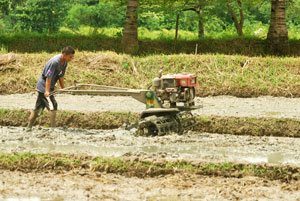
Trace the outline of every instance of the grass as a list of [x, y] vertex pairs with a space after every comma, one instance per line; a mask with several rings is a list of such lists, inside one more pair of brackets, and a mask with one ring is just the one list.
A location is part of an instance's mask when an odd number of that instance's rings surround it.
[[[300, 137], [300, 119], [277, 118], [233, 117], [205, 116], [196, 116], [198, 124], [193, 130], [199, 132], [227, 134], [239, 135], [262, 136], [296, 137]], [[58, 111], [57, 118], [57, 127], [68, 127], [88, 129], [113, 129], [121, 127], [125, 122], [133, 123], [139, 119], [139, 114], [131, 113], [129, 117], [127, 113], [106, 112], [82, 113], [78, 112]], [[30, 111], [26, 110], [16, 110], [0, 109], [0, 126], [26, 126]], [[38, 119], [37, 124], [41, 126], [49, 126], [49, 117], [47, 112], [44, 112], [42, 116]]]
[[[61, 27], [58, 33], [65, 33], [73, 35], [85, 35], [87, 36], [96, 34], [110, 38], [117, 38], [122, 36], [123, 28], [110, 28], [106, 27], [104, 28], [100, 28], [95, 32], [94, 28], [86, 26], [81, 26], [78, 30], [74, 31], [66, 27]], [[151, 40], [170, 41], [174, 40], [175, 34], [175, 29], [168, 30], [166, 29], [154, 30], [150, 30], [144, 27], [138, 27], [138, 34], [139, 40]], [[243, 30], [244, 34], [244, 37], [266, 39], [269, 27], [268, 25], [264, 25], [260, 23], [256, 24], [246, 25]], [[231, 39], [239, 37], [236, 32], [236, 28], [234, 26], [228, 26], [225, 30], [221, 31], [215, 31], [207, 29], [205, 31], [205, 38], [216, 39]], [[179, 29], [178, 34], [178, 39], [184, 41], [198, 41], [198, 31], [191, 31], [183, 30]], [[288, 26], [289, 35], [289, 39], [293, 41], [300, 39], [299, 34], [299, 26], [293, 26]]]
[[[204, 38], [199, 39], [196, 32], [181, 30], [179, 32], [177, 45], [174, 45], [175, 30], [168, 30], [164, 29], [151, 31], [141, 26], [138, 30], [140, 45], [138, 55], [160, 54], [189, 53], [194, 53], [196, 44], [198, 44], [198, 53], [243, 54], [241, 55], [255, 56], [266, 55], [269, 49], [265, 49], [268, 26], [258, 24], [244, 27], [245, 35], [241, 37], [237, 35], [234, 26], [223, 31], [207, 31]], [[47, 51], [51, 53], [60, 50], [62, 46], [71, 45], [79, 50], [92, 51], [98, 51], [109, 50], [117, 52], [122, 52], [121, 43], [123, 28], [99, 28], [97, 32], [94, 32], [94, 28], [84, 26], [76, 31], [61, 26], [59, 32], [50, 35], [27, 32], [19, 33], [0, 33], [0, 52], [25, 52], [30, 53]], [[300, 55], [299, 48], [299, 30], [297, 26], [289, 27], [290, 49], [290, 56], [296, 56]]]
[[[75, 34], [74, 32], [75, 31], [65, 27], [61, 27], [59, 31], [60, 33], [64, 33], [74, 35], [85, 35], [83, 36], [97, 35], [108, 38], [118, 38], [122, 36], [123, 34], [123, 28], [99, 28], [95, 33], [93, 28], [87, 26], [83, 26], [78, 29]], [[170, 41], [174, 40], [175, 35], [175, 31], [174, 29], [170, 30], [165, 29], [159, 30], [147, 30], [149, 29], [143, 27], [139, 27], [138, 32], [139, 41], [140, 40], [149, 40]], [[179, 30], [178, 39], [182, 41], [197, 41], [198, 37], [197, 33], [189, 31], [181, 30]], [[231, 36], [234, 37], [234, 35]]]
[[284, 182], [289, 182], [292, 180], [300, 180], [300, 168], [286, 165], [287, 166], [274, 166], [263, 164], [239, 164], [227, 162], [221, 163], [206, 163], [208, 162], [193, 163], [185, 161], [173, 161], [175, 162], [165, 161], [155, 162], [139, 160], [137, 161], [133, 161], [129, 158], [104, 158], [100, 156], [96, 157], [73, 155], [53, 154], [15, 153], [13, 154], [0, 154], [0, 169], [7, 169], [13, 171], [17, 170], [26, 172], [31, 171], [52, 171], [57, 172], [78, 170], [90, 172], [102, 172], [119, 174], [131, 177], [133, 176], [143, 178], [148, 176], [152, 177], [159, 176], [163, 176], [168, 174], [185, 173], [212, 176], [217, 176], [241, 178], [248, 176], [253, 176], [260, 177], [272, 180], [280, 180]]
[[[139, 46], [138, 55], [165, 54], [171, 54], [186, 53], [190, 54], [195, 52], [196, 45], [198, 45], [198, 53], [204, 54], [208, 53], [217, 54], [215, 53], [231, 55], [238, 54], [250, 56], [265, 56], [269, 54], [266, 48], [265, 32], [261, 35], [255, 35], [249, 30], [246, 32], [250, 33], [242, 37], [237, 36], [232, 30], [228, 32], [216, 33], [209, 34], [204, 38], [199, 39], [196, 33], [181, 30], [179, 33], [178, 42], [174, 45], [174, 30], [170, 30], [150, 31], [142, 27], [139, 30]], [[94, 35], [89, 27], [82, 27], [77, 34], [66, 28], [62, 28], [59, 32], [54, 34], [22, 33], [4, 33], [0, 34], [0, 52], [13, 52], [26, 53], [47, 52], [52, 53], [60, 50], [63, 46], [71, 45], [75, 48], [81, 51], [100, 51], [107, 50], [122, 53], [121, 41], [122, 33], [122, 28], [104, 28], [100, 29]], [[300, 56], [300, 45], [299, 38], [295, 37], [290, 37], [290, 56]], [[296, 37], [297, 31], [292, 32]]]
[[[87, 52], [77, 51], [74, 59], [69, 65], [65, 76], [66, 82], [66, 87], [72, 85], [74, 80], [80, 83], [90, 83], [130, 88], [137, 88], [146, 89], [151, 83], [153, 78], [158, 76], [158, 72], [162, 67], [164, 74], [188, 72], [197, 74], [198, 78], [197, 95], [203, 97], [207, 96], [226, 95], [230, 95], [240, 97], [255, 97], [265, 95], [291, 97], [300, 97], [299, 69], [300, 63], [299, 59], [291, 57], [251, 57], [238, 55], [232, 56], [216, 54], [190, 55], [186, 54], [170, 55], [152, 55], [143, 57], [131, 56], [107, 51], [105, 52]], [[4, 66], [0, 66], [0, 94], [24, 93], [34, 91], [37, 82], [45, 64], [55, 54], [43, 53], [36, 54], [16, 54], [17, 62]]]

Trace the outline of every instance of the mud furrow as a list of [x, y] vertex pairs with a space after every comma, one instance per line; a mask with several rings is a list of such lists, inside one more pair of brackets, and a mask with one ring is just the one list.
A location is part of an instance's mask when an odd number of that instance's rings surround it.
[[[266, 96], [255, 98], [240, 98], [229, 96], [214, 96], [216, 97], [196, 98], [196, 104], [204, 105], [203, 108], [195, 111], [196, 114], [204, 116], [223, 116], [246, 117], [262, 117], [285, 118], [300, 118], [300, 98], [290, 98]], [[102, 112], [106, 111], [115, 112], [128, 112], [128, 111], [140, 113], [145, 109], [145, 106], [141, 103], [129, 97], [119, 97], [121, 96], [114, 97], [92, 96], [77, 96], [64, 94], [60, 94], [55, 96], [59, 105], [59, 110], [86, 112]], [[0, 108], [9, 109], [31, 109], [34, 107], [36, 99], [36, 93], [28, 93], [26, 94], [22, 94], [0, 95]]]
[[154, 160], [157, 158], [164, 158], [170, 160], [174, 160], [181, 159], [193, 161], [226, 162], [266, 163], [283, 164], [300, 164], [300, 138], [242, 136], [189, 132], [183, 135], [174, 134], [165, 136], [147, 137], [135, 136], [130, 132], [122, 129], [112, 130], [65, 129], [61, 128], [56, 129], [36, 128], [31, 132], [25, 132], [25, 128], [19, 127], [2, 127], [0, 130], [1, 134], [0, 149], [0, 153], [26, 152], [39, 153], [45, 153], [84, 154], [92, 156], [118, 157], [127, 156], [133, 157], [141, 159]]

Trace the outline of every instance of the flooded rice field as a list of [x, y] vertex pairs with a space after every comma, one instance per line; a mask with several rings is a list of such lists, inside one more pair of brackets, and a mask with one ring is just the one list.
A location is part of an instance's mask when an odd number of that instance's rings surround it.
[[[154, 161], [164, 160], [171, 161], [183, 160], [194, 162], [225, 162], [274, 164], [278, 166], [294, 165], [300, 166], [300, 138], [276, 137], [262, 137], [204, 133], [190, 131], [182, 135], [175, 134], [157, 137], [147, 137], [135, 136], [132, 132], [121, 129], [111, 130], [92, 130], [68, 128], [59, 128], [53, 129], [36, 127], [29, 133], [22, 127], [0, 127], [0, 153], [20, 153], [29, 152], [33, 153], [68, 154], [111, 157], [131, 157], [135, 159]], [[182, 174], [162, 175], [154, 177], [137, 178], [99, 172], [77, 172], [77, 170], [58, 172], [32, 170], [28, 172], [0, 170], [0, 200], [10, 201], [77, 200], [160, 200], [168, 201], [179, 200], [300, 200], [300, 182], [295, 180], [288, 182], [266, 179], [258, 177], [230, 178], [218, 176], [206, 176], [186, 173]], [[243, 99], [227, 96], [219, 97], [197, 98], [197, 104], [204, 105], [203, 109], [198, 109], [195, 113], [208, 116], [213, 115], [223, 116], [252, 117], [300, 118], [300, 99], [265, 97]], [[103, 97], [77, 96], [75, 100], [73, 95], [56, 95], [60, 110], [71, 110], [87, 112], [107, 111], [118, 112], [128, 111], [137, 112], [144, 110], [144, 105], [128, 97]], [[0, 108], [15, 109], [32, 109], [36, 98], [35, 92], [27, 94], [17, 94], [0, 96]]]
[[[212, 97], [196, 98], [196, 104], [204, 107], [193, 112], [199, 115], [210, 116], [210, 115], [244, 117], [265, 117], [288, 118], [300, 118], [300, 98], [292, 98], [278, 97], [264, 96], [256, 98], [240, 98], [229, 96], [214, 96]], [[130, 97], [122, 97], [118, 96], [114, 97], [92, 96], [83, 95], [77, 96], [65, 94], [59, 94], [55, 96], [58, 103], [59, 110], [86, 112], [101, 112], [105, 111], [116, 112], [141, 112], [145, 109], [145, 105]], [[22, 94], [0, 95], [0, 108], [9, 109], [33, 109], [36, 99], [36, 93], [28, 93], [26, 94]], [[126, 102], [126, 104], [122, 103]]]
[[156, 159], [163, 158], [169, 160], [174, 160], [181, 159], [195, 161], [259, 163], [288, 164], [300, 165], [300, 138], [272, 137], [265, 137], [243, 136], [189, 132], [182, 135], [173, 134], [164, 136], [148, 137], [136, 136], [132, 133], [123, 129], [111, 130], [98, 130], [70, 129], [59, 128], [53, 129], [36, 127], [30, 132], [26, 132], [26, 129], [21, 127], [0, 127], [1, 138], [0, 143], [0, 153], [7, 153], [21, 152], [42, 153], [84, 154], [92, 156], [117, 157], [127, 156], [143, 158]]
[[[31, 132], [26, 132], [25, 128], [19, 127], [1, 127], [0, 153], [7, 153], [21, 152], [44, 153], [83, 154], [94, 156], [135, 157], [140, 159], [154, 161], [162, 159], [171, 161], [181, 159], [193, 161], [209, 161], [216, 162], [227, 161], [249, 163], [293, 164], [300, 165], [300, 138], [257, 137], [187, 132], [181, 136], [176, 134], [158, 137], [145, 137], [135, 136], [131, 133], [122, 129], [112, 130], [100, 130], [66, 129], [60, 128], [52, 129], [35, 127]], [[0, 170], [0, 200], [10, 201], [81, 200], [161, 200], [165, 201], [176, 200], [300, 200], [300, 182], [294, 181], [287, 183], [276, 180], [271, 180], [255, 177], [233, 178], [203, 176], [195, 174], [179, 174], [140, 178], [134, 177], [127, 177], [119, 175], [95, 172], [80, 173], [75, 171], [55, 172], [25, 172]]]

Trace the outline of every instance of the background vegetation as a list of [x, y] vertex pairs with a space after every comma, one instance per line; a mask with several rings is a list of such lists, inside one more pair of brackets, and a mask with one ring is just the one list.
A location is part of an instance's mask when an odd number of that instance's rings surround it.
[[[4, 0], [0, 0], [1, 9], [0, 30], [3, 33], [10, 33], [27, 31], [31, 32], [46, 33], [65, 32], [67, 27], [68, 32], [84, 34], [101, 33], [105, 32], [102, 28], [116, 28], [109, 36], [121, 36], [125, 21], [126, 5], [118, 1], [86, 0]], [[149, 37], [149, 39], [159, 39], [159, 32], [154, 31], [168, 32], [168, 30], [174, 30], [176, 23], [176, 16], [180, 5], [169, 4], [160, 2], [156, 5], [145, 2], [140, 8], [138, 23], [142, 30], [149, 31], [142, 39]], [[232, 17], [228, 10], [225, 1], [217, 1], [204, 6], [201, 18], [204, 23], [206, 37], [219, 38], [237, 35]], [[244, 16], [245, 14], [244, 32], [246, 36], [254, 36], [262, 38], [266, 38], [270, 20], [270, 16], [271, 2], [255, 0], [249, 1], [245, 0], [243, 6]], [[290, 0], [287, 4], [287, 24], [289, 31], [289, 35], [291, 39], [299, 39], [300, 21], [299, 15], [300, 1], [296, 0]], [[188, 31], [180, 34], [184, 39], [187, 32], [191, 38], [195, 40], [198, 30], [198, 14], [192, 11], [186, 11], [181, 13], [180, 22], [180, 30]], [[236, 9], [236, 2], [232, 0], [231, 4]], [[173, 34], [166, 38], [174, 38]]]
[[[126, 1], [118, 0], [109, 1], [103, 0], [0, 0], [0, 32], [1, 36], [0, 47], [3, 51], [12, 51], [27, 52], [46, 51], [50, 52], [58, 51], [50, 45], [60, 46], [65, 40], [71, 44], [75, 41], [82, 41], [82, 44], [74, 44], [75, 48], [94, 51], [99, 50], [113, 50], [118, 51], [122, 49], [120, 41], [123, 35], [126, 18]], [[204, 0], [162, 0], [158, 1], [144, 0], [139, 0], [138, 19], [138, 40], [145, 41], [164, 42], [168, 42], [166, 53], [186, 52], [190, 53], [195, 51], [195, 44], [222, 40], [231, 44], [231, 40], [240, 37], [252, 42], [254, 47], [257, 41], [264, 41], [258, 44], [259, 49], [264, 48], [255, 55], [261, 55], [265, 52], [265, 40], [267, 36], [271, 18], [271, 1], [255, 0], [243, 0], [240, 8], [237, 0], [208, 1]], [[286, 23], [290, 41], [294, 44], [300, 37], [299, 31], [300, 27], [300, 0], [286, 0]], [[174, 46], [176, 23], [177, 16], [179, 16], [179, 32], [177, 40], [187, 42], [194, 41], [193, 45], [188, 43], [189, 51], [178, 49], [182, 44]], [[240, 10], [243, 12], [244, 19], [242, 28], [243, 34], [238, 34], [234, 20], [234, 16], [241, 22]], [[222, 47], [217, 44], [216, 49], [225, 48], [224, 54], [233, 53], [253, 55], [254, 53], [237, 50], [228, 51], [228, 47]], [[164, 51], [155, 51], [146, 49], [142, 44], [137, 53], [160, 53]], [[50, 47], [42, 47], [35, 41], [43, 42]], [[298, 46], [292, 49], [291, 55], [299, 55], [292, 50], [297, 50]], [[202, 35], [199, 31], [200, 21], [203, 31]], [[200, 46], [199, 53], [206, 52]], [[241, 50], [246, 43], [241, 43], [240, 48]], [[229, 8], [233, 9], [234, 15], [230, 12]], [[105, 37], [105, 41], [96, 42]], [[27, 45], [23, 46], [25, 41]]]

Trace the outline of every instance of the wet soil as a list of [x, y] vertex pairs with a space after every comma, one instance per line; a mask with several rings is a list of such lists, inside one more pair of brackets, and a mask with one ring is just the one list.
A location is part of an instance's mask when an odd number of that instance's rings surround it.
[[178, 160], [218, 162], [266, 163], [281, 164], [300, 164], [300, 138], [243, 136], [199, 133], [190, 131], [182, 135], [172, 134], [173, 135], [150, 137], [134, 136], [132, 132], [121, 129], [113, 130], [92, 130], [64, 128], [51, 129], [35, 127], [32, 132], [26, 132], [24, 127], [0, 127], [1, 138], [0, 145], [0, 153], [26, 152], [39, 153], [45, 153], [82, 154], [96, 156], [100, 155], [106, 157], [120, 157], [124, 156], [153, 161], [160, 159], [173, 160]]
[[[249, 163], [265, 163], [283, 166], [290, 164], [300, 166], [300, 138], [253, 136], [241, 136], [225, 134], [213, 134], [189, 131], [183, 135], [174, 134], [160, 137], [148, 137], [134, 136], [132, 132], [121, 129], [111, 130], [106, 130], [62, 128], [52, 129], [36, 127], [30, 132], [26, 132], [24, 127], [0, 127], [0, 153], [18, 153], [29, 152], [33, 153], [70, 154], [82, 154], [91, 156], [118, 157], [129, 157], [135, 159], [154, 161], [163, 160], [171, 161], [182, 160], [194, 162], [226, 162]], [[0, 170], [0, 200], [43, 200], [300, 200], [300, 181], [285, 183], [254, 177], [236, 178], [210, 177], [193, 174], [182, 174], [166, 175], [149, 178], [124, 177], [120, 175], [95, 172], [78, 172], [74, 171], [60, 172], [25, 172]], [[243, 99], [227, 96], [215, 97], [197, 98], [197, 104], [201, 104], [205, 107], [194, 112], [206, 116], [215, 115], [222, 116], [253, 117], [300, 118], [300, 99], [265, 97]], [[83, 112], [111, 111], [118, 112], [140, 112], [144, 110], [144, 105], [128, 97], [103, 97], [56, 95], [60, 110], [73, 110]], [[0, 96], [0, 108], [17, 109], [32, 109], [35, 103], [36, 94], [17, 94]]]
[[[300, 118], [300, 98], [294, 98], [276, 97], [266, 96], [255, 98], [240, 98], [229, 96], [213, 96], [215, 97], [196, 98], [196, 104], [203, 105], [203, 108], [195, 111], [195, 113], [204, 116], [211, 116], [209, 115], [222, 116], [249, 117], [265, 117], [288, 118]], [[145, 108], [144, 104], [141, 103], [130, 97], [121, 97], [85, 96], [78, 96], [63, 94], [58, 94], [56, 97], [60, 110], [87, 112], [101, 112], [105, 111], [116, 112], [142, 112]], [[11, 109], [33, 109], [36, 99], [36, 93], [29, 93], [23, 94], [0, 95], [0, 108]]]
[[[129, 112], [127, 111], [136, 112], [141, 112], [145, 109], [145, 105], [134, 99], [130, 97], [122, 97], [118, 96], [116, 97], [94, 96], [79, 95], [77, 96], [65, 94], [59, 94], [54, 96], [58, 103], [59, 110], [73, 111], [86, 112], [102, 112], [106, 111], [115, 112]], [[34, 108], [37, 95], [36, 93], [29, 93], [25, 94], [18, 94], [4, 95], [0, 95], [0, 108], [9, 109], [32, 109]]]
[[293, 182], [288, 184], [277, 181], [270, 181], [254, 177], [247, 177], [240, 179], [233, 178], [213, 177], [185, 174], [178, 174], [152, 178], [133, 178], [124, 177], [119, 175], [102, 173], [91, 173], [87, 174], [78, 172], [67, 172], [59, 174], [53, 173], [36, 173], [34, 172], [28, 173], [4, 171], [0, 170], [0, 200], [18, 200], [23, 201], [31, 199], [36, 201], [41, 200], [143, 200], [239, 200], [300, 200], [300, 182]]

